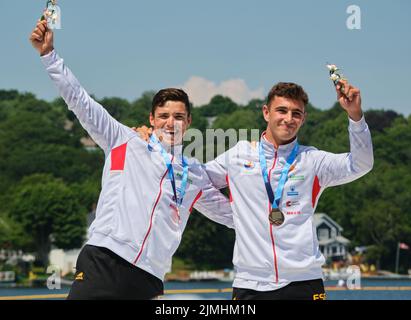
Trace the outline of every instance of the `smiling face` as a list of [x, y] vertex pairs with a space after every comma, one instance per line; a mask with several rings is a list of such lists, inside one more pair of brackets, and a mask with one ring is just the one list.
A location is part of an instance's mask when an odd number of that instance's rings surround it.
[[280, 145], [290, 143], [296, 136], [300, 128], [304, 122], [306, 116], [304, 102], [299, 100], [277, 96], [275, 96], [268, 105], [264, 105], [263, 110], [264, 118], [268, 124], [266, 134], [266, 138], [277, 147]]
[[164, 142], [171, 145], [181, 144], [183, 136], [185, 132], [191, 123], [191, 115], [189, 115], [186, 106], [183, 102], [177, 101], [166, 101], [163, 105], [155, 108], [154, 113], [150, 113], [150, 123], [159, 139]]

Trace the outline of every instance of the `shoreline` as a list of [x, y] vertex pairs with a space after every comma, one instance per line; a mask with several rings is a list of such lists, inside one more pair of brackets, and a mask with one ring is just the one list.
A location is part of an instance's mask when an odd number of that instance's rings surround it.
[[[164, 280], [164, 283], [207, 283], [211, 282], [232, 283], [232, 279], [211, 278], [203, 279], [193, 279], [182, 277], [184, 278], [173, 277], [173, 278]], [[360, 277], [362, 280], [381, 281], [398, 281], [411, 280], [411, 275], [364, 275]], [[32, 285], [13, 283], [0, 283], [0, 289], [31, 289], [42, 288], [47, 287], [47, 280], [44, 280], [44, 283], [38, 281], [36, 284]], [[70, 287], [73, 281], [72, 280], [62, 279], [61, 282], [61, 288]], [[338, 281], [338, 279], [325, 279], [324, 282], [331, 282]], [[337, 287], [337, 285], [333, 286], [327, 286], [331, 288]]]

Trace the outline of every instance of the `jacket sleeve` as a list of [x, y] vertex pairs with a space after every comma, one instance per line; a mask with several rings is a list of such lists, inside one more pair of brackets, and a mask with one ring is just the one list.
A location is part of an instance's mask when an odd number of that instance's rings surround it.
[[367, 173], [372, 169], [374, 161], [372, 141], [370, 132], [368, 126], [365, 121], [364, 116], [360, 121], [356, 122], [350, 119], [349, 120], [350, 153], [335, 154], [323, 151], [316, 152], [317, 171], [319, 182], [322, 187], [328, 187], [335, 186], [351, 182], [359, 178]]
[[226, 188], [228, 185], [227, 179], [228, 173], [229, 164], [233, 155], [238, 149], [238, 143], [236, 146], [220, 155], [215, 159], [206, 163], [205, 165], [205, 169], [210, 179], [212, 184], [218, 189]]
[[205, 216], [213, 221], [226, 226], [230, 228], [234, 229], [233, 214], [232, 210], [231, 205], [227, 197], [222, 194], [219, 190], [214, 187], [209, 179], [205, 173], [206, 178], [206, 182], [201, 192], [202, 192], [201, 196], [198, 201], [194, 204], [194, 208], [200, 212]]
[[50, 77], [56, 86], [61, 96], [68, 106], [69, 110], [73, 111], [83, 127], [94, 141], [102, 148], [107, 156], [112, 148], [126, 141], [128, 135], [132, 133], [131, 129], [123, 125], [114, 119], [101, 105], [91, 98], [75, 77], [70, 70], [64, 63], [63, 59], [59, 57], [54, 50], [50, 54], [40, 57]]

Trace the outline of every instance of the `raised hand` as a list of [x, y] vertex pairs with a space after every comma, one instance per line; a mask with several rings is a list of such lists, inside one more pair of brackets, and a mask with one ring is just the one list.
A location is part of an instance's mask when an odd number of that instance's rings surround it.
[[151, 134], [152, 136], [152, 128], [148, 128], [147, 126], [142, 126], [142, 127], [135, 128], [137, 127], [132, 127], [132, 131], [133, 130], [139, 134], [140, 138], [146, 141], [147, 143], [150, 139]]
[[32, 32], [30, 36], [30, 40], [33, 46], [40, 54], [42, 56], [47, 54], [54, 50], [53, 42], [53, 31], [47, 27], [47, 20], [42, 20], [44, 21], [38, 21], [36, 26]]
[[338, 100], [343, 109], [347, 112], [350, 118], [355, 121], [359, 121], [362, 117], [361, 98], [361, 94], [359, 89], [349, 84], [347, 80], [339, 80], [335, 87], [336, 87], [337, 97]]

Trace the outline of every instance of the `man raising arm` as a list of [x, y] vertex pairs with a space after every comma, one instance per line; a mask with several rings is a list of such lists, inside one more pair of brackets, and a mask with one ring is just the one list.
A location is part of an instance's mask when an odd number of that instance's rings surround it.
[[350, 146], [350, 153], [335, 154], [319, 150], [310, 146], [299, 145], [297, 135], [306, 117], [306, 106], [309, 98], [302, 87], [293, 83], [278, 83], [269, 92], [267, 102], [262, 111], [268, 127], [257, 144], [241, 141], [234, 147], [206, 165], [207, 172], [214, 185], [220, 188], [229, 186], [232, 197], [236, 237], [233, 261], [235, 272], [233, 299], [324, 299], [325, 295], [321, 268], [325, 260], [319, 248], [313, 217], [319, 198], [325, 188], [354, 181], [369, 172], [373, 166], [373, 153], [371, 136], [362, 112], [360, 91], [345, 81], [341, 81], [336, 87], [337, 97], [342, 107], [348, 114]]
[[155, 131], [149, 143], [142, 140], [134, 131], [115, 120], [103, 107], [90, 97], [54, 50], [53, 43], [53, 33], [47, 26], [47, 21], [38, 22], [30, 37], [32, 44], [41, 55], [41, 59], [60, 94], [92, 138], [105, 151], [105, 162], [102, 178], [102, 187], [96, 211], [96, 217], [89, 229], [89, 239], [81, 251], [77, 261], [75, 278], [68, 299], [151, 299], [163, 293], [164, 274], [170, 270], [172, 256], [180, 243], [183, 232], [193, 206], [197, 205], [203, 214], [217, 222], [233, 228], [232, 212], [229, 201], [212, 185], [202, 166], [196, 160], [183, 157], [182, 137], [191, 122], [191, 112], [188, 96], [183, 90], [171, 88], [160, 90], [153, 99], [150, 121]]

